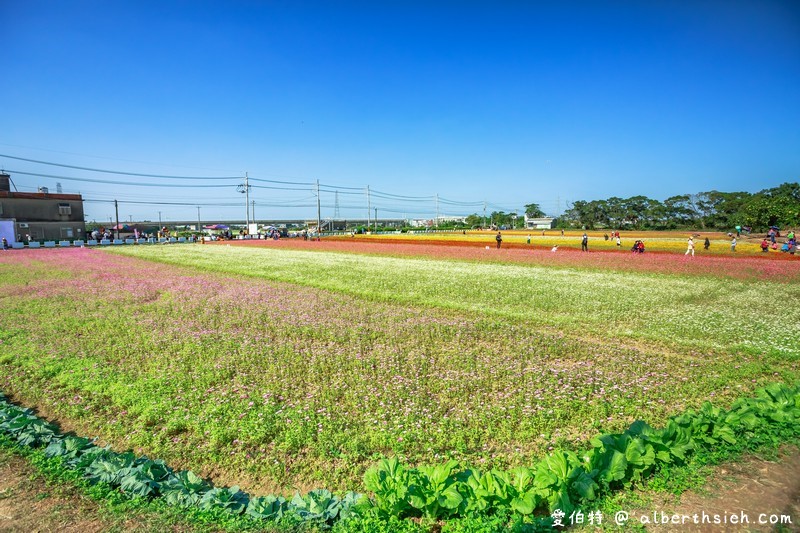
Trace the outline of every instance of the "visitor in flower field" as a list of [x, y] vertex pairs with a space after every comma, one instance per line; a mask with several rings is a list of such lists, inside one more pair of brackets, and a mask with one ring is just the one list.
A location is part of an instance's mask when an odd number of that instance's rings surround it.
[[586, 233], [584, 233], [582, 237], [581, 246], [581, 250], [585, 252], [588, 252], [588, 237]]
[[617, 231], [616, 238], [616, 244], [618, 248], [618, 250], [621, 246], [621, 240], [619, 236], [619, 234]]
[[7, 250], [9, 248], [7, 240], [4, 236], [2, 239], [2, 246], [3, 250]]
[[692, 237], [690, 236], [688, 240], [687, 247], [687, 251], [686, 249], [685, 255], [687, 255], [691, 254], [692, 257], [694, 257], [694, 242]]
[[765, 237], [762, 241], [761, 246], [762, 252], [767, 253], [769, 249], [769, 243]]
[[736, 244], [737, 244], [736, 237], [732, 237], [731, 242], [731, 252], [735, 252]]
[[500, 249], [501, 247], [502, 240], [502, 236], [500, 231], [499, 230], [495, 238], [496, 240], [497, 245], [497, 249]]
[[708, 250], [710, 246], [710, 241], [708, 237], [706, 237], [704, 243], [704, 250]]
[[527, 239], [527, 244], [530, 244], [531, 240], [531, 236], [532, 235], [528, 234]]

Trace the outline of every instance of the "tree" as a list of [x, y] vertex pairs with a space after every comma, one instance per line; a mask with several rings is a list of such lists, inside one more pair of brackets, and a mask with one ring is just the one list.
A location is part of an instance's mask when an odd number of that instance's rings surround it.
[[711, 191], [699, 194], [702, 198], [698, 204], [705, 214], [704, 218], [706, 225], [720, 229], [729, 229], [735, 226], [743, 223], [741, 211], [743, 207], [753, 195], [746, 192], [736, 192], [728, 193], [716, 191]]
[[525, 215], [529, 218], [540, 218], [545, 216], [545, 213], [541, 210], [540, 205], [535, 203], [524, 205], [525, 209]]
[[692, 204], [690, 195], [677, 195], [666, 199], [663, 203], [665, 220], [663, 225], [669, 228], [680, 227], [684, 227], [694, 222], [695, 218], [695, 212]]
[[483, 226], [483, 217], [476, 214], [471, 214], [466, 217], [465, 222], [467, 226], [472, 227], [479, 227]]

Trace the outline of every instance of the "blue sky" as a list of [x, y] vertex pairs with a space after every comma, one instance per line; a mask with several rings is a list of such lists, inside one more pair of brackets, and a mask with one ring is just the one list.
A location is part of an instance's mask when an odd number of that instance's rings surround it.
[[[340, 217], [366, 217], [366, 187], [394, 195], [428, 197], [420, 201], [372, 197], [380, 216], [434, 216], [435, 196], [472, 206], [440, 202], [440, 213], [457, 214], [497, 210], [517, 210], [534, 201], [554, 215], [570, 201], [642, 194], [662, 200], [672, 195], [710, 190], [757, 190], [800, 179], [800, 2], [749, 2], [395, 2], [93, 2], [0, 0], [3, 45], [0, 49], [0, 154], [85, 167], [177, 176], [249, 176], [258, 179], [324, 184], [322, 218], [333, 216], [334, 186], [341, 186], [339, 197]], [[80, 191], [87, 199], [87, 220], [104, 220], [114, 212], [109, 199], [120, 199], [120, 219], [195, 219], [200, 204], [202, 219], [244, 218], [244, 199], [231, 180], [198, 182], [95, 173], [0, 157], [0, 165], [10, 172], [20, 191], [61, 183], [65, 191]], [[261, 183], [303, 190], [253, 189], [257, 217], [311, 218], [316, 215], [314, 187]], [[129, 186], [46, 178], [42, 174], [138, 183], [227, 184], [225, 188], [180, 188]], [[173, 202], [193, 205], [150, 205], [146, 202]]]

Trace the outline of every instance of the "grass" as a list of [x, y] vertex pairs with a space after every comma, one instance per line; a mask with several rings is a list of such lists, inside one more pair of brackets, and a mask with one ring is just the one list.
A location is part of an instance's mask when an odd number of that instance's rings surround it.
[[0, 259], [3, 321], [0, 327], [0, 387], [88, 435], [164, 459], [176, 467], [188, 467], [224, 483], [264, 492], [312, 488], [357, 489], [364, 470], [380, 455], [395, 455], [414, 463], [438, 462], [447, 456], [482, 467], [528, 464], [554, 446], [579, 446], [600, 430], [619, 430], [638, 417], [657, 425], [665, 418], [710, 398], [721, 404], [770, 381], [795, 379], [798, 374], [797, 286], [784, 285], [771, 313], [764, 313], [762, 282], [639, 272], [618, 273], [544, 267], [226, 247], [129, 247], [118, 255], [94, 250], [36, 251]]

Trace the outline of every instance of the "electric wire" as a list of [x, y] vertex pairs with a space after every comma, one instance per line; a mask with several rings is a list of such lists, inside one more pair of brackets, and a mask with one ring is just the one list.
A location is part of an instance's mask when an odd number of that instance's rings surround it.
[[192, 176], [179, 176], [128, 172], [77, 166], [19, 157], [6, 154], [0, 154], [1, 157], [40, 164], [80, 170], [112, 174], [146, 177], [173, 179], [200, 180], [242, 180], [243, 176], [204, 177]]

